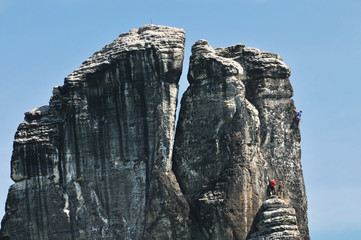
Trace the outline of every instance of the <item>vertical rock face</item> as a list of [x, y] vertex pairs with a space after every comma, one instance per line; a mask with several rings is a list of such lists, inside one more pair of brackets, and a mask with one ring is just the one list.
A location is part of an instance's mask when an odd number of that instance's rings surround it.
[[188, 77], [190, 85], [183, 97], [176, 137], [173, 164], [174, 169], [182, 190], [191, 206], [194, 222], [202, 227], [196, 229], [194, 234], [203, 237], [199, 239], [245, 239], [249, 226], [261, 203], [263, 195], [260, 190], [263, 179], [262, 174], [259, 170], [264, 166], [264, 162], [259, 156], [259, 138], [260, 124], [257, 110], [246, 98], [246, 90], [242, 80], [246, 77], [243, 67], [237, 62], [231, 59], [221, 57], [210, 47], [206, 41], [200, 40], [192, 48]]
[[183, 197], [171, 169], [171, 161], [175, 124], [175, 114], [178, 90], [178, 82], [181, 74], [184, 51], [185, 36], [183, 30], [168, 27], [149, 25], [121, 35], [112, 43], [97, 52], [66, 78], [64, 86], [54, 88], [53, 95], [49, 105], [25, 113], [25, 120], [19, 127], [15, 137], [13, 154], [11, 163], [12, 169], [11, 177], [16, 183], [10, 188], [1, 231], [2, 239], [95, 239], [151, 239], [155, 238], [180, 239], [187, 236], [187, 224], [188, 205]]
[[293, 100], [289, 99], [293, 96], [293, 90], [289, 80], [290, 70], [284, 63], [279, 55], [266, 52], [253, 48], [245, 47], [241, 45], [238, 45], [216, 50], [221, 56], [232, 58], [244, 67], [247, 77], [245, 82], [247, 99], [258, 109], [261, 126], [260, 129], [260, 151], [264, 160], [266, 161], [265, 173], [269, 178], [273, 178], [278, 182], [283, 181], [284, 195], [291, 200], [291, 205], [295, 208], [300, 232], [303, 239], [309, 239], [307, 212], [307, 201], [301, 163], [300, 134], [297, 124], [294, 111], [295, 108]]
[[271, 179], [284, 182], [284, 193], [295, 210], [302, 239], [308, 239], [307, 214], [307, 205], [300, 159], [300, 139], [299, 130], [295, 124], [294, 105], [291, 99], [293, 91], [289, 81], [290, 71], [278, 55], [239, 45], [213, 50], [206, 41], [200, 40], [193, 46], [188, 76], [190, 85], [183, 97], [176, 137], [173, 160], [173, 167], [181, 188], [190, 205], [193, 224], [199, 224], [199, 228], [193, 228], [193, 234], [202, 239], [244, 239], [256, 230], [252, 228], [254, 218], [266, 196], [267, 183]]
[[[239, 240], [281, 239], [290, 237], [309, 240], [307, 222], [307, 205], [300, 158], [300, 135], [295, 119], [292, 87], [289, 81], [290, 71], [278, 55], [239, 45], [213, 50], [205, 40], [200, 40], [193, 46], [188, 75], [190, 86], [183, 96], [176, 136], [174, 131], [179, 79], [182, 71], [185, 38], [183, 30], [169, 27], [148, 25], [119, 36], [116, 40], [97, 52], [66, 78], [63, 86], [54, 88], [50, 104], [25, 113], [25, 120], [17, 130], [11, 162], [11, 176], [15, 183], [10, 187], [0, 234], [0, 239], [24, 240], [103, 239], [177, 239], [216, 240], [220, 239]], [[282, 195], [287, 201], [276, 198], [267, 199], [267, 186], [270, 179], [284, 182]]]

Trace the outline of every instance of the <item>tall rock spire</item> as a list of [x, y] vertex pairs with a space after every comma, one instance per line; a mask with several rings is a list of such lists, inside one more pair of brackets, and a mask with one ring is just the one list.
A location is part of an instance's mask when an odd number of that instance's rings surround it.
[[262, 203], [266, 199], [268, 181], [273, 178], [277, 181], [283, 181], [287, 187], [285, 193], [290, 200], [290, 204], [295, 208], [302, 239], [308, 239], [307, 214], [307, 205], [300, 159], [300, 139], [299, 130], [294, 123], [294, 105], [291, 99], [293, 92], [289, 79], [290, 70], [283, 62], [280, 56], [244, 46], [240, 44], [226, 48], [212, 49], [206, 40], [199, 40], [192, 48], [188, 78], [190, 85], [183, 96], [176, 136], [173, 159], [174, 171], [184, 194], [190, 205], [192, 221], [202, 227], [193, 229], [193, 234], [203, 237], [199, 239], [245, 239], [252, 229], [254, 218]]
[[[177, 239], [179, 235], [186, 236], [187, 204], [180, 193], [178, 185], [171, 170], [171, 159], [174, 137], [178, 84], [182, 70], [184, 51], [185, 35], [183, 30], [164, 26], [147, 25], [119, 36], [116, 40], [93, 55], [65, 79], [64, 86], [55, 87], [49, 105], [25, 113], [25, 120], [19, 127], [15, 137], [12, 161], [12, 178], [16, 183], [11, 186], [6, 206], [6, 214], [2, 223], [1, 236], [14, 239], [142, 239], [162, 227], [163, 231], [157, 235], [165, 234], [171, 239]], [[175, 215], [170, 211], [175, 208], [183, 209]]]
[[[75, 239], [84, 240], [117, 239], [134, 240], [151, 239], [244, 240], [251, 237], [255, 239], [278, 239], [277, 236], [295, 236], [308, 240], [307, 203], [301, 165], [300, 134], [294, 116], [293, 90], [289, 80], [290, 70], [279, 56], [240, 44], [224, 48], [214, 49], [203, 39], [193, 45], [188, 75], [189, 87], [182, 97], [180, 113], [175, 135], [175, 118], [178, 94], [178, 82], [181, 76], [184, 53], [185, 35], [183, 30], [164, 26], [147, 25], [119, 36], [116, 40], [97, 52], [66, 78], [63, 86], [55, 87], [49, 105], [40, 107], [25, 113], [25, 119], [16, 132], [11, 163], [11, 176], [15, 183], [10, 187], [0, 234], [0, 240], [54, 240]], [[269, 200], [267, 194], [268, 181], [284, 182], [282, 195], [287, 201], [276, 198]], [[276, 204], [283, 208], [273, 211]]]

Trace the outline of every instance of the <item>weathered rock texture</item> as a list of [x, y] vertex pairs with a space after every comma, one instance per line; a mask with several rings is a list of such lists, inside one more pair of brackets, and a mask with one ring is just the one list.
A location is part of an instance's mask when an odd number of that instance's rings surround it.
[[290, 200], [290, 204], [295, 208], [302, 239], [308, 239], [307, 214], [307, 205], [300, 159], [300, 139], [299, 130], [294, 123], [294, 105], [291, 99], [293, 91], [289, 81], [290, 71], [278, 55], [239, 45], [213, 50], [206, 41], [200, 40], [192, 48], [188, 78], [190, 85], [183, 96], [174, 148], [173, 167], [181, 188], [191, 208], [191, 220], [200, 227], [193, 228], [192, 233], [200, 239], [244, 239], [253, 231], [252, 227], [254, 218], [266, 196], [267, 183], [271, 178], [284, 182], [284, 193]]
[[287, 240], [301, 240], [300, 235], [297, 224], [297, 220], [294, 209], [287, 201], [276, 198], [270, 198], [265, 201], [261, 207], [260, 211], [257, 216], [257, 222], [256, 231], [254, 232], [249, 240], [266, 240], [270, 239]]
[[1, 235], [5, 240], [8, 235], [12, 239], [95, 239], [181, 239], [187, 236], [188, 205], [182, 195], [171, 169], [171, 159], [175, 125], [175, 115], [178, 91], [178, 82], [181, 74], [184, 51], [185, 36], [183, 30], [160, 26], [148, 25], [121, 35], [112, 43], [97, 52], [66, 78], [64, 86], [55, 88], [49, 106], [40, 107], [25, 114], [25, 120], [19, 127], [15, 137], [12, 160], [11, 177], [16, 183], [10, 187], [6, 208], [6, 214], [2, 223]]
[[[287, 210], [278, 210], [291, 214], [293, 227], [298, 229], [301, 239], [309, 239], [307, 223], [307, 204], [300, 160], [300, 139], [299, 130], [295, 124], [294, 105], [291, 99], [293, 91], [289, 81], [290, 71], [278, 55], [239, 45], [213, 50], [205, 40], [198, 41], [192, 48], [188, 77], [190, 86], [183, 96], [176, 136], [174, 131], [179, 78], [182, 70], [185, 37], [183, 30], [161, 26], [148, 25], [119, 36], [115, 41], [96, 53], [65, 79], [64, 86], [54, 88], [50, 104], [25, 113], [25, 120], [19, 127], [15, 137], [12, 161], [11, 176], [15, 183], [10, 188], [1, 230], [1, 239], [31, 240], [96, 239], [191, 239], [202, 240], [259, 238], [271, 232], [262, 231], [270, 227], [260, 215], [267, 215], [269, 210], [267, 206], [284, 204], [282, 200], [274, 199], [271, 205], [266, 200], [268, 179], [284, 182], [283, 194], [287, 199]], [[271, 234], [268, 239], [279, 239]]]

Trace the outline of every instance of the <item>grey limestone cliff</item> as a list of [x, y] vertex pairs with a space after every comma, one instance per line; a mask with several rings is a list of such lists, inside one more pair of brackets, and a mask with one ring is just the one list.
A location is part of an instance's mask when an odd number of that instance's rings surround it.
[[300, 231], [303, 239], [308, 239], [307, 214], [307, 205], [300, 159], [300, 139], [299, 130], [295, 123], [294, 104], [291, 99], [293, 92], [289, 79], [290, 71], [278, 55], [239, 45], [213, 50], [205, 40], [200, 40], [192, 48], [188, 78], [190, 85], [183, 96], [174, 148], [173, 167], [181, 188], [190, 205], [192, 222], [201, 226], [193, 229], [194, 234], [201, 236], [200, 239], [245, 239], [253, 230], [254, 218], [267, 194], [267, 183], [271, 178], [285, 183], [284, 193], [296, 211]]
[[[192, 48], [188, 75], [189, 87], [182, 97], [179, 118], [175, 132], [178, 83], [182, 72], [185, 38], [184, 30], [163, 26], [147, 25], [119, 36], [116, 40], [97, 52], [66, 78], [63, 86], [55, 87], [48, 106], [40, 107], [26, 113], [24, 122], [20, 124], [15, 136], [11, 167], [11, 176], [15, 183], [10, 187], [0, 234], [0, 239], [24, 240], [103, 239], [168, 239], [213, 239], [281, 239], [277, 236], [295, 236], [301, 239], [309, 239], [307, 220], [307, 204], [301, 164], [300, 133], [295, 121], [292, 85], [289, 81], [290, 71], [279, 56], [242, 45], [214, 49], [204, 40], [197, 41]], [[270, 178], [283, 182], [282, 198], [267, 199], [267, 186]]]
[[64, 86], [55, 87], [49, 106], [40, 107], [25, 114], [25, 120], [19, 127], [15, 137], [13, 154], [11, 162], [11, 176], [15, 183], [10, 188], [6, 206], [6, 214], [3, 220], [1, 232], [2, 239], [49, 239], [147, 239], [158, 238], [177, 239], [187, 235], [187, 222], [188, 206], [182, 195], [171, 169], [171, 159], [175, 125], [175, 115], [178, 90], [178, 82], [181, 74], [184, 51], [185, 36], [183, 30], [167, 27], [148, 25], [121, 35], [113, 42], [97, 52], [65, 79]]

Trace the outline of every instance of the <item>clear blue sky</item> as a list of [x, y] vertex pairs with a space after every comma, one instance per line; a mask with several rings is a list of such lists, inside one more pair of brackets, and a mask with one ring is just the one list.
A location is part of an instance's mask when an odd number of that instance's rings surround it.
[[361, 81], [360, 77], [361, 63], [361, 0], [160, 0], [134, 0], [130, 1], [106, 0], [0, 0], [0, 104], [1, 108], [0, 129], [0, 180], [0, 216], [4, 214], [5, 201], [8, 188], [12, 182], [9, 176], [13, 137], [17, 127], [23, 120], [23, 113], [36, 107], [47, 104], [50, 98], [53, 86], [62, 85], [64, 78], [96, 51], [112, 41], [120, 34], [149, 23], [184, 28], [186, 33], [186, 52], [183, 76], [181, 80], [181, 92], [187, 88], [186, 76], [191, 45], [199, 39], [207, 39], [214, 48], [241, 43], [264, 50], [280, 54], [293, 73], [290, 79], [294, 88], [296, 108], [303, 110], [303, 120], [301, 124], [302, 140], [302, 160], [309, 205], [309, 226], [312, 240], [332, 240], [361, 239], [361, 139]]

